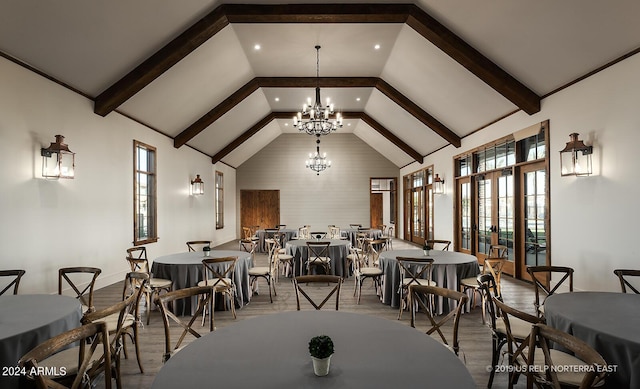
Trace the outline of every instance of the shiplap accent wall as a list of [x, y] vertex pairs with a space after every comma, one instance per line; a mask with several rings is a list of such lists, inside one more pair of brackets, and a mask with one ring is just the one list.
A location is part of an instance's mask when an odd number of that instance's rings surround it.
[[238, 194], [237, 203], [237, 224], [240, 229], [240, 208], [239, 191], [243, 189], [252, 190], [280, 190], [280, 222], [293, 229], [308, 224], [320, 230], [326, 230], [329, 223], [344, 227], [351, 223], [370, 224], [369, 198], [369, 179], [373, 177], [399, 177], [399, 168], [353, 134], [335, 133], [321, 137], [320, 152], [325, 153], [332, 162], [331, 167], [318, 175], [305, 167], [304, 161], [308, 158], [308, 154], [316, 149], [315, 137], [303, 134], [282, 134], [238, 168], [236, 173]]

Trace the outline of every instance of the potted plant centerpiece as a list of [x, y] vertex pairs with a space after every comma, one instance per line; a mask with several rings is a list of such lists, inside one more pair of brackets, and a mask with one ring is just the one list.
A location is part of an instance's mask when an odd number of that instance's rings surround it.
[[210, 250], [211, 250], [210, 246], [204, 246], [203, 248], [203, 252], [205, 257], [209, 257], [210, 255]]
[[432, 247], [426, 244], [423, 247], [423, 254], [426, 256], [428, 256], [430, 251], [432, 248]]
[[326, 376], [329, 372], [330, 360], [331, 356], [334, 352], [334, 346], [331, 338], [326, 335], [320, 335], [312, 338], [309, 342], [309, 351], [312, 358], [315, 376]]

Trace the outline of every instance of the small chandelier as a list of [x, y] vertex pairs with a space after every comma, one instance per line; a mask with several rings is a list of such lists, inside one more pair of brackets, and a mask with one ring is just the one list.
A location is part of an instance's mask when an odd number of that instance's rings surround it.
[[570, 136], [570, 140], [564, 149], [560, 151], [561, 172], [561, 176], [589, 176], [592, 172], [592, 162], [591, 158], [593, 153], [593, 147], [585, 145], [583, 141], [578, 138], [579, 133], [572, 133]]
[[46, 148], [41, 148], [42, 164], [42, 177], [49, 179], [58, 179], [60, 178], [73, 179], [75, 174], [75, 153], [71, 152], [67, 144], [64, 143], [64, 136], [60, 135], [55, 135], [55, 142], [53, 142]]
[[326, 106], [321, 105], [319, 81], [319, 49], [322, 47], [318, 45], [314, 47], [317, 51], [317, 83], [315, 91], [315, 102], [312, 106], [311, 98], [304, 104], [302, 111], [297, 113], [293, 118], [293, 126], [297, 128], [302, 132], [303, 131], [310, 135], [326, 135], [342, 127], [342, 117], [339, 113], [334, 116], [334, 106], [327, 97]]
[[319, 175], [319, 172], [323, 171], [330, 167], [332, 162], [327, 160], [326, 153], [320, 155], [319, 148], [320, 141], [319, 136], [321, 135], [317, 135], [318, 139], [316, 141], [317, 145], [315, 154], [313, 153], [309, 153], [309, 159], [305, 161], [306, 167], [314, 171]]

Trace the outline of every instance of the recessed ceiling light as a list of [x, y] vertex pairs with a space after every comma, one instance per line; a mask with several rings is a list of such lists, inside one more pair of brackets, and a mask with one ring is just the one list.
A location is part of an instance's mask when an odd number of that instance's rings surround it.
[[349, 126], [351, 126], [351, 123], [346, 124]]
[[285, 122], [285, 126], [288, 126], [289, 123], [287, 122]]
[[361, 99], [362, 98], [358, 97], [357, 96], [356, 101], [360, 101]]
[[258, 44], [257, 43], [254, 47], [255, 50], [260, 50], [261, 48], [262, 47]]
[[276, 97], [275, 100], [276, 102], [280, 101], [279, 97]]
[[378, 48], [379, 50], [381, 46], [378, 44], [377, 43], [374, 47], [374, 49], [378, 50]]

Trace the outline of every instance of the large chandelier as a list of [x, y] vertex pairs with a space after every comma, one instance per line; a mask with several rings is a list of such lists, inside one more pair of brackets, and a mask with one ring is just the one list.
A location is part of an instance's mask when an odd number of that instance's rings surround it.
[[319, 175], [319, 172], [323, 171], [330, 167], [331, 167], [331, 160], [327, 161], [326, 152], [321, 155], [319, 150], [320, 138], [319, 140], [320, 135], [317, 135], [318, 139], [316, 141], [317, 145], [315, 154], [310, 152], [309, 157], [305, 162], [306, 167], [314, 171]]
[[301, 131], [303, 131], [310, 135], [326, 135], [342, 127], [342, 118], [339, 113], [334, 115], [334, 106], [327, 97], [326, 106], [321, 105], [319, 81], [319, 49], [322, 47], [318, 45], [315, 47], [317, 51], [317, 83], [315, 93], [315, 102], [312, 106], [311, 98], [304, 104], [302, 111], [297, 113], [293, 118], [293, 125]]

